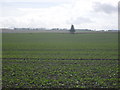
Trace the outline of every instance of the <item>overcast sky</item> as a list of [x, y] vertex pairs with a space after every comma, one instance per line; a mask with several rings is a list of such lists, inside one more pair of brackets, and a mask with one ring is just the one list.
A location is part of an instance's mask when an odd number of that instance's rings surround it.
[[71, 24], [74, 24], [75, 28], [88, 29], [98, 29], [96, 30], [102, 29], [106, 30], [111, 29], [118, 29], [118, 1], [120, 0], [0, 0], [0, 27], [5, 27], [12, 28], [17, 27], [36, 28], [70, 28]]

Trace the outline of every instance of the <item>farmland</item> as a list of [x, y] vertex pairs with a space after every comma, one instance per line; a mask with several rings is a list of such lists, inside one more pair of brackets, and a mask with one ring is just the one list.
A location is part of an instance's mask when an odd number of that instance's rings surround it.
[[118, 37], [118, 33], [85, 33], [79, 34], [57, 33], [3, 33], [2, 36], [2, 87], [5, 88], [118, 88]]

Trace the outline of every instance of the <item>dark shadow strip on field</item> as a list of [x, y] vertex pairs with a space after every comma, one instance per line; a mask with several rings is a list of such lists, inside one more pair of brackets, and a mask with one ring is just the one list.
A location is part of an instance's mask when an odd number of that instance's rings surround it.
[[2, 49], [2, 51], [118, 51], [118, 49]]
[[2, 58], [2, 60], [120, 60], [118, 59], [74, 59], [76, 58], [66, 59], [62, 58], [58, 59], [54, 58], [50, 59], [40, 58]]
[[[35, 55], [59, 55], [57, 56], [64, 55], [82, 55], [86, 56], [91, 55], [99, 56], [101, 54], [91, 54], [93, 53], [88, 54], [84, 54], [74, 53], [70, 54], [58, 53], [35, 53]], [[116, 54], [110, 54], [110, 56], [120, 56], [120, 55]], [[11, 55], [8, 53], [6, 54], [6, 53], [3, 55]], [[27, 56], [29, 53], [26, 53]], [[25, 54], [24, 53], [24, 55], [25, 55]]]

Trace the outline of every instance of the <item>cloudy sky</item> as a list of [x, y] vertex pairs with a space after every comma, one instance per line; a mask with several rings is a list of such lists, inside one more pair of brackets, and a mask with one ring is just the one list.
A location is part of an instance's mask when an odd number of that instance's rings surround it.
[[71, 24], [75, 24], [75, 28], [88, 29], [98, 29], [96, 30], [105, 29], [103, 30], [112, 29], [118, 29], [118, 1], [120, 0], [0, 0], [0, 27], [5, 27], [12, 28], [16, 27], [37, 28], [70, 28]]

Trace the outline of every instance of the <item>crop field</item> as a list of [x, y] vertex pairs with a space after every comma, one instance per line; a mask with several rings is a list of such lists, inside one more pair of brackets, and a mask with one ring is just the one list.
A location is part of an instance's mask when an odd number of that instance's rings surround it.
[[118, 33], [85, 33], [79, 34], [57, 33], [3, 33], [2, 36], [2, 87], [5, 88], [119, 88], [118, 81]]

